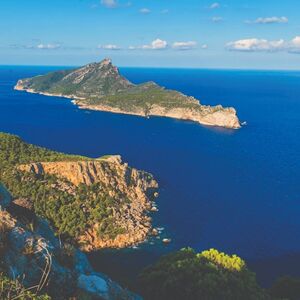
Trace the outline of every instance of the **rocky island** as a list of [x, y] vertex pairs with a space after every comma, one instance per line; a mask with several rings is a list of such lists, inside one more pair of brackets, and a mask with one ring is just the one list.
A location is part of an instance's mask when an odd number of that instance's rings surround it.
[[214, 106], [202, 105], [198, 100], [193, 97], [187, 96], [175, 90], [169, 90], [162, 87], [153, 82], [148, 82], [140, 84], [134, 84], [122, 76], [117, 67], [113, 65], [110, 59], [105, 59], [98, 63], [92, 63], [79, 68], [48, 73], [48, 74], [20, 80], [16, 84], [15, 89], [25, 91], [32, 93], [38, 93], [50, 96], [64, 97], [73, 99], [73, 103], [84, 109], [104, 111], [116, 113], [136, 115], [145, 117], [154, 116], [168, 117], [173, 118], [192, 121], [205, 125], [212, 126], [216, 126], [237, 129], [241, 127], [235, 108], [224, 108], [220, 105]]

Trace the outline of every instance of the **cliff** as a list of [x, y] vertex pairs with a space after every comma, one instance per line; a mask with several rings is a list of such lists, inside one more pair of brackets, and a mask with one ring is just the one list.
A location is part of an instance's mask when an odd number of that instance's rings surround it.
[[160, 116], [193, 121], [205, 125], [214, 126], [218, 126], [235, 129], [240, 128], [240, 123], [234, 108], [224, 108], [220, 105], [212, 107], [212, 106], [201, 105], [199, 101], [193, 97], [189, 97], [177, 91], [166, 89], [152, 82], [148, 82], [141, 84], [134, 84], [122, 76], [117, 67], [115, 67], [109, 59], [105, 59], [99, 63], [92, 63], [77, 69], [71, 70], [53, 72], [45, 75], [19, 80], [14, 89], [21, 90], [33, 93], [38, 93], [50, 96], [56, 96], [74, 99], [74, 103], [83, 109], [95, 110], [143, 116], [147, 117], [152, 116]]
[[[150, 173], [130, 167], [127, 163], [123, 163], [120, 156], [107, 156], [96, 159], [75, 155], [61, 153], [26, 143], [16, 136], [0, 133], [0, 179], [11, 192], [14, 198], [14, 202], [49, 222], [56, 234], [60, 235], [61, 239], [77, 246], [84, 251], [91, 251], [107, 247], [118, 248], [132, 246], [142, 242], [152, 233], [151, 214], [155, 205], [154, 200], [157, 195], [158, 184]], [[10, 195], [4, 193], [0, 199], [3, 205], [11, 200]], [[0, 185], [0, 191], [4, 190], [4, 186]]]
[[111, 217], [114, 219], [115, 225], [123, 229], [124, 233], [120, 233], [113, 239], [101, 236], [98, 234], [100, 223], [95, 223], [76, 239], [83, 250], [88, 251], [94, 250], [106, 247], [120, 248], [137, 244], [145, 240], [151, 229], [151, 218], [146, 214], [152, 207], [153, 192], [159, 187], [151, 174], [129, 167], [128, 164], [122, 162], [120, 157], [113, 156], [107, 159], [84, 161], [41, 162], [22, 165], [18, 167], [21, 171], [31, 172], [37, 175], [41, 175], [48, 174], [55, 175], [59, 178], [67, 180], [69, 184], [64, 186], [64, 190], [70, 193], [74, 193], [75, 188], [82, 184], [89, 186], [95, 184], [99, 184], [101, 188], [107, 191], [110, 197], [120, 200], [120, 205], [114, 207]]
[[[83, 296], [83, 292], [90, 300], [89, 294], [97, 299], [114, 300], [120, 299], [137, 300], [142, 298], [124, 289], [105, 275], [95, 272], [90, 265], [85, 255], [80, 251], [68, 244], [63, 243], [57, 239], [49, 226], [47, 222], [31, 214], [25, 209], [11, 202], [7, 206], [7, 201], [5, 204], [6, 210], [0, 210], [0, 273], [4, 273], [15, 282], [18, 282], [19, 296], [14, 298], [13, 290], [10, 294], [11, 299], [23, 298], [20, 295], [23, 288], [35, 293], [47, 293], [54, 299], [76, 299], [79, 294]], [[5, 207], [0, 199], [0, 206]], [[25, 296], [24, 299], [33, 299]], [[0, 193], [3, 196], [3, 189]]]

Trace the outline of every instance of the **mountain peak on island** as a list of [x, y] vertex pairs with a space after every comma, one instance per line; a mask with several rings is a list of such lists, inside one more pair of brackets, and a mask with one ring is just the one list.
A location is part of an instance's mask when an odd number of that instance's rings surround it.
[[100, 64], [103, 65], [107, 65], [112, 64], [112, 60], [109, 58], [104, 58], [101, 62], [100, 60]]
[[215, 106], [201, 105], [197, 99], [185, 95], [177, 91], [165, 89], [152, 81], [139, 84], [134, 84], [121, 75], [117, 67], [113, 65], [110, 58], [104, 58], [102, 61], [91, 63], [76, 69], [53, 72], [48, 74], [27, 79], [19, 80], [15, 88], [18, 90], [25, 90], [29, 92], [46, 94], [47, 95], [67, 97], [75, 99], [75, 104], [79, 105], [80, 108], [143, 116], [147, 117], [152, 116], [160, 116], [193, 121], [201, 124], [213, 126], [218, 126], [230, 128], [240, 128], [240, 123], [238, 119], [234, 108], [224, 108], [220, 105]]

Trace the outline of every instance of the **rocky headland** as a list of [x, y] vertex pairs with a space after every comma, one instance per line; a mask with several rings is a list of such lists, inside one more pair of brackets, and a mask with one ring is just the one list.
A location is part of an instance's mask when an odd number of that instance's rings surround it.
[[[134, 245], [144, 241], [150, 233], [152, 228], [151, 222], [151, 218], [148, 214], [152, 207], [152, 203], [154, 199], [154, 193], [157, 189], [158, 185], [151, 174], [129, 167], [127, 163], [122, 163], [120, 156], [112, 156], [105, 159], [80, 161], [41, 162], [19, 165], [18, 167], [21, 171], [34, 173], [36, 175], [41, 176], [45, 174], [55, 175], [60, 179], [66, 180], [65, 184], [60, 183], [59, 188], [69, 193], [75, 193], [76, 188], [81, 184], [89, 186], [95, 184], [99, 184], [101, 188], [107, 191], [109, 196], [115, 199], [119, 199], [121, 204], [113, 208], [112, 215], [115, 225], [123, 229], [124, 233], [121, 233], [112, 239], [98, 234], [100, 223], [95, 223], [77, 238], [78, 244], [82, 250], [87, 251], [97, 250], [103, 248], [121, 248]], [[127, 200], [122, 203], [125, 198]]]
[[[130, 167], [127, 163], [122, 162], [121, 157], [117, 155], [107, 155], [97, 159], [74, 155], [70, 155], [53, 151], [26, 143], [16, 136], [0, 133], [0, 179], [10, 191], [18, 205], [24, 207], [33, 213], [47, 220], [54, 230], [63, 239], [77, 246], [82, 250], [87, 252], [104, 248], [121, 248], [134, 246], [145, 241], [152, 232], [152, 223], [151, 214], [156, 206], [155, 201], [158, 195], [158, 183], [150, 173]], [[2, 205], [10, 201], [10, 197], [0, 183], [0, 198]]]

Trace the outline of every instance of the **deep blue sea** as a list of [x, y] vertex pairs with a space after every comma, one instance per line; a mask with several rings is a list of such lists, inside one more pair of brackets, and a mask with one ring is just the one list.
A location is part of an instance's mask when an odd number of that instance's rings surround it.
[[201, 250], [213, 247], [228, 253], [235, 253], [246, 259], [263, 284], [268, 284], [276, 277], [283, 274], [300, 275], [300, 72], [170, 69], [121, 68], [121, 73], [136, 83], [152, 80], [164, 86], [198, 98], [204, 104], [220, 104], [235, 107], [241, 120], [248, 124], [240, 130], [230, 130], [204, 127], [194, 123], [155, 117], [148, 119], [139, 117], [80, 110], [67, 99], [30, 94], [12, 90], [18, 79], [45, 73], [58, 68], [50, 67], [29, 67], [1, 66], [0, 71], [0, 131], [18, 134], [26, 141], [60, 151], [96, 157], [106, 154], [120, 154], [130, 165], [153, 173], [160, 185], [159, 212], [153, 215], [155, 224], [165, 228], [163, 235], [171, 238], [173, 243], [164, 247], [159, 240], [152, 245], [148, 243], [139, 248], [120, 251], [107, 251], [91, 254], [91, 261], [97, 269], [125, 281], [158, 256], [178, 248], [189, 246]]

